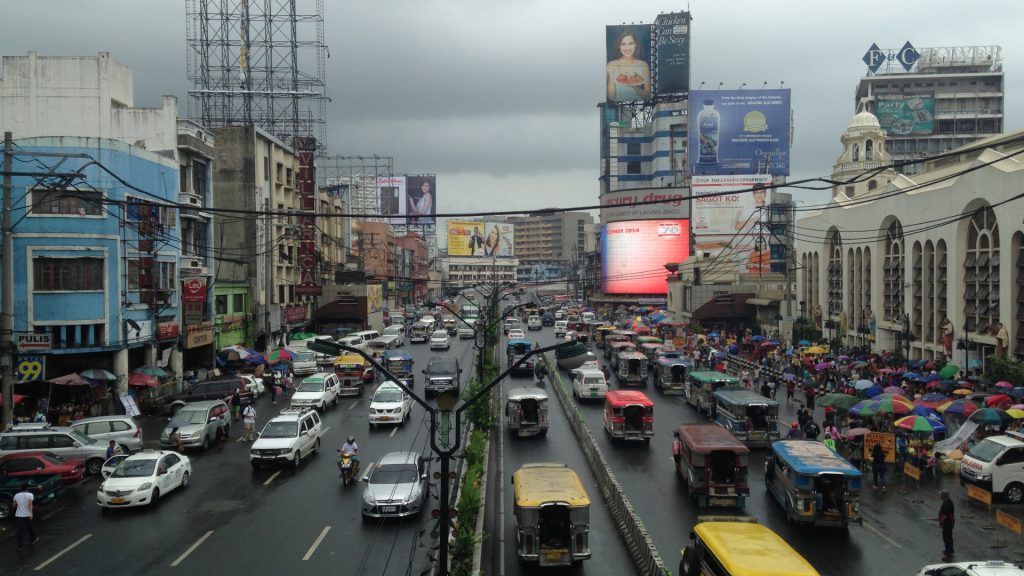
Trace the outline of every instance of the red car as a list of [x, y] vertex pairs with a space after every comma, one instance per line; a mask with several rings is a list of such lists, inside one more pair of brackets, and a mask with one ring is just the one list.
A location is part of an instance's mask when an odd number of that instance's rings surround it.
[[62, 484], [66, 486], [74, 484], [82, 480], [85, 474], [85, 469], [83, 461], [78, 459], [66, 459], [52, 452], [40, 451], [36, 452], [19, 452], [0, 457], [0, 467], [6, 470], [7, 476], [12, 477], [45, 474], [57, 474], [61, 476]]

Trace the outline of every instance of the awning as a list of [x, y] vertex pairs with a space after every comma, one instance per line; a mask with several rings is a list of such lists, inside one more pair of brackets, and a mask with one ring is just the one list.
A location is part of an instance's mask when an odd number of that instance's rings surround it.
[[719, 302], [712, 300], [704, 304], [695, 310], [692, 314], [692, 318], [697, 321], [714, 320], [753, 320], [756, 316], [756, 308], [748, 303], [751, 298], [751, 294], [733, 294], [734, 301], [729, 303]]
[[772, 306], [777, 304], [782, 301], [775, 299], [751, 298], [746, 301], [746, 303], [756, 306]]

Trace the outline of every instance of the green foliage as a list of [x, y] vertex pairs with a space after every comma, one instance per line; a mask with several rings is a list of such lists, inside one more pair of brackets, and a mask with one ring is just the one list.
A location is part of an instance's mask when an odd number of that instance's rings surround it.
[[987, 376], [994, 381], [1006, 380], [1012, 383], [1016, 386], [1024, 386], [1024, 362], [1017, 361], [1009, 358], [1003, 358], [996, 356], [992, 356], [987, 359]]
[[472, 559], [475, 546], [482, 540], [483, 536], [475, 532], [476, 525], [483, 497], [480, 484], [484, 473], [483, 461], [486, 449], [487, 431], [478, 429], [471, 434], [468, 445], [464, 452], [466, 471], [461, 481], [452, 545], [450, 549], [451, 567], [451, 574], [470, 576], [472, 571]]

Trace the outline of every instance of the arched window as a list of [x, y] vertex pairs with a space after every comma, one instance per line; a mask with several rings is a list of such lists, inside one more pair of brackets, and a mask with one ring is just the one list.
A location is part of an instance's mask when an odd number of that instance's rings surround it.
[[902, 321], [904, 311], [903, 300], [904, 241], [902, 228], [898, 220], [894, 220], [886, 230], [883, 261], [883, 318], [893, 322]]
[[876, 180], [870, 180], [868, 183], [868, 190], [871, 191], [875, 190], [878, 186]]
[[846, 285], [847, 303], [845, 307], [847, 315], [850, 320], [850, 326], [856, 326], [855, 320], [858, 309], [856, 291], [857, 291], [855, 255], [853, 248], [849, 248], [846, 255], [846, 264], [847, 268], [846, 275]]
[[937, 319], [937, 325], [940, 327], [944, 319], [948, 316], [947, 281], [947, 254], [946, 245], [944, 240], [940, 240], [936, 243], [935, 250], [935, 296], [934, 301], [935, 315]]
[[853, 143], [851, 149], [851, 160], [855, 162], [859, 160], [859, 144]]
[[828, 302], [827, 311], [829, 315], [838, 316], [842, 310], [842, 283], [843, 267], [842, 242], [839, 230], [833, 229], [830, 233], [828, 260]]
[[873, 160], [873, 141], [869, 138], [865, 143], [865, 161], [869, 161]]
[[924, 268], [923, 245], [918, 241], [913, 244], [912, 250], [911, 279], [912, 285], [911, 296], [912, 300], [911, 307], [911, 328], [916, 338], [921, 338], [923, 326], [923, 318], [924, 314], [923, 299]]
[[994, 211], [990, 208], [976, 210], [968, 224], [967, 239], [963, 269], [964, 273], [964, 306], [965, 330], [973, 332], [984, 332], [999, 321], [999, 239], [998, 224]]

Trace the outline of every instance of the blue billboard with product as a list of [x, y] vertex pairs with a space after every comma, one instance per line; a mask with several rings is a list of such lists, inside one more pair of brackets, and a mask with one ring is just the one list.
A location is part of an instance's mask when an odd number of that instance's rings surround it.
[[789, 175], [791, 110], [789, 89], [766, 89], [762, 90], [735, 90], [691, 91], [689, 97], [689, 167], [691, 175], [720, 175], [753, 174]]

